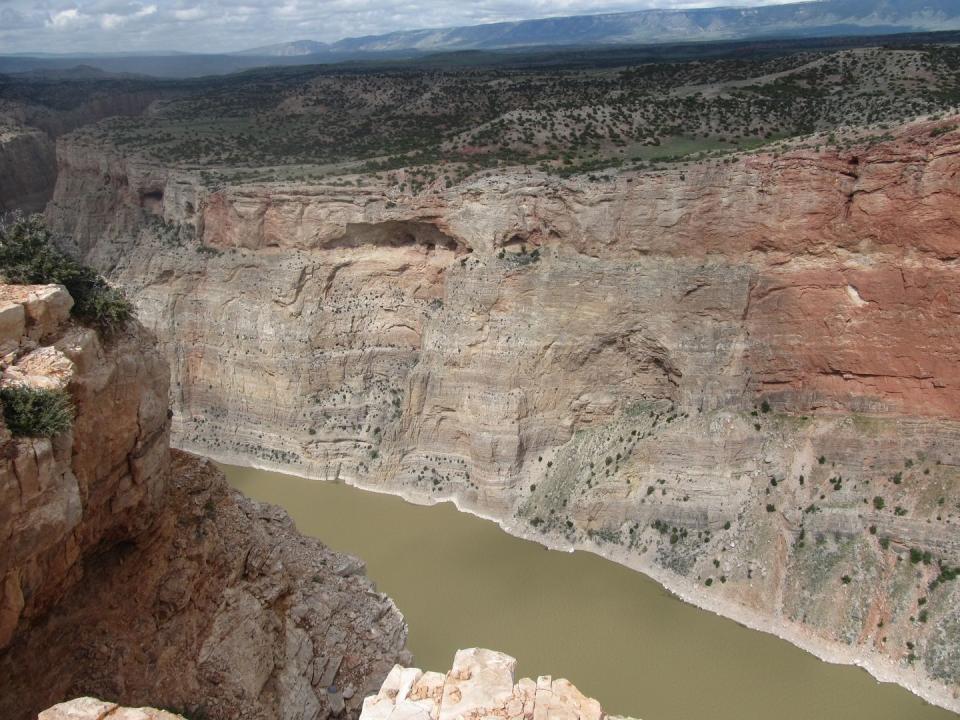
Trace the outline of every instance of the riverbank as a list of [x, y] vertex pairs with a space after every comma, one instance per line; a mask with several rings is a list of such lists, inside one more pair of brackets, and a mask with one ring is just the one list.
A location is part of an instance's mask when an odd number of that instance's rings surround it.
[[[900, 685], [941, 707], [955, 711], [956, 700], [943, 693], [937, 694], [937, 688], [926, 686], [893, 668], [857, 653], [848, 648], [825, 642], [789, 622], [780, 623], [767, 619], [748, 608], [709, 595], [709, 590], [701, 588], [660, 568], [639, 562], [637, 558], [596, 543], [585, 543], [574, 545], [527, 530], [521, 525], [502, 518], [490, 517], [456, 498], [423, 497], [407, 492], [391, 492], [382, 486], [366, 487], [361, 482], [347, 482], [351, 486], [381, 494], [399, 497], [414, 504], [427, 506], [450, 501], [458, 510], [494, 523], [510, 535], [535, 542], [542, 546], [566, 552], [581, 550], [613, 561], [654, 580], [684, 602], [722, 617], [731, 619], [744, 626], [785, 640], [824, 661], [835, 664], [858, 666], [866, 670], [876, 679]], [[268, 463], [250, 462], [247, 458], [227, 457], [211, 453], [219, 461], [265, 470], [290, 474], [290, 467], [267, 467]], [[293, 473], [302, 478], [303, 473]]]

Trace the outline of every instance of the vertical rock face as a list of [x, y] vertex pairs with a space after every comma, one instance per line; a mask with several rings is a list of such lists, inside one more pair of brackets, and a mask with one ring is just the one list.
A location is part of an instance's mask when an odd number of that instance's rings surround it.
[[[55, 147], [57, 137], [76, 129], [113, 116], [134, 116], [142, 113], [157, 99], [168, 94], [164, 89], [153, 87], [132, 91], [98, 92], [89, 87], [74, 87], [75, 93], [60, 87], [46, 88], [48, 92], [26, 92], [26, 97], [41, 97], [50, 105], [35, 104], [31, 101], [6, 98], [0, 105], [0, 213], [13, 210], [28, 212], [41, 212], [53, 194], [58, 170]], [[17, 96], [16, 90], [8, 95]]]
[[960, 137], [954, 118], [902, 127], [891, 139], [860, 147], [753, 156], [595, 182], [514, 172], [412, 197], [387, 187], [272, 185], [208, 188], [189, 172], [136, 161], [109, 147], [59, 145], [61, 174], [47, 219], [75, 241], [74, 250], [127, 286], [173, 367], [174, 443], [219, 457], [390, 490], [426, 502], [449, 499], [550, 544], [591, 548], [649, 573], [689, 598], [837, 660], [860, 663], [955, 708], [960, 702], [960, 592], [954, 569], [960, 566], [960, 351], [957, 315]]
[[0, 466], [0, 578], [0, 650], [9, 643], [14, 631], [49, 611], [82, 577], [83, 558], [99, 546], [143, 532], [153, 520], [167, 480], [169, 425], [166, 400], [169, 382], [166, 364], [152, 340], [136, 332], [127, 333], [104, 345], [95, 331], [73, 324], [68, 318], [73, 299], [60, 286], [0, 286], [0, 315], [20, 318], [5, 327], [0, 339], [2, 383], [68, 389], [76, 406], [76, 418], [71, 432], [49, 439], [13, 439], [2, 426], [3, 456]]
[[0, 123], [0, 177], [4, 178], [0, 184], [0, 212], [18, 209], [29, 212], [41, 211], [52, 196], [56, 178], [55, 142], [39, 130], [7, 126]]
[[[0, 367], [3, 384], [68, 390], [77, 411], [71, 430], [49, 439], [14, 438], [1, 422], [0, 426], [0, 717], [25, 720], [51, 704], [76, 695], [94, 694], [133, 704], [179, 707], [211, 719], [315, 720], [333, 715], [356, 716], [363, 695], [375, 689], [394, 663], [405, 659], [406, 625], [391, 601], [375, 591], [358, 560], [331, 552], [319, 542], [301, 537], [283, 511], [247, 500], [228, 487], [221, 474], [209, 462], [168, 450], [168, 367], [151, 336], [134, 324], [109, 342], [69, 319], [71, 296], [60, 286], [0, 286]], [[48, 717], [72, 717], [70, 709], [53, 710]]]
[[514, 682], [516, 660], [508, 655], [490, 650], [473, 648], [457, 651], [451, 670], [445, 674], [395, 666], [386, 679], [378, 694], [365, 699], [361, 720], [466, 720], [495, 717], [510, 720], [601, 720], [607, 717], [597, 701], [585, 696], [567, 680], [541, 676], [536, 681], [526, 678]]

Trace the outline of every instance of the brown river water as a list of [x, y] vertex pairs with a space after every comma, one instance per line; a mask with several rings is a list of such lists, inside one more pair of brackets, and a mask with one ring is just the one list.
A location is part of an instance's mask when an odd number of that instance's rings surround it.
[[221, 466], [232, 485], [251, 497], [285, 507], [303, 533], [317, 537], [333, 548], [359, 556], [366, 562], [369, 576], [394, 600], [409, 622], [409, 647], [419, 668], [445, 671], [458, 648], [487, 647], [508, 653], [519, 659], [518, 676], [550, 675], [569, 678], [581, 691], [599, 700], [606, 711], [651, 720], [955, 720], [957, 715], [930, 705], [896, 685], [878, 683], [862, 669], [828, 664], [786, 642], [683, 603], [646, 576], [592, 554], [549, 551], [538, 544], [509, 536], [494, 523], [460, 512], [450, 503], [428, 507], [413, 505], [397, 497], [373, 493], [346, 486], [248, 468]]

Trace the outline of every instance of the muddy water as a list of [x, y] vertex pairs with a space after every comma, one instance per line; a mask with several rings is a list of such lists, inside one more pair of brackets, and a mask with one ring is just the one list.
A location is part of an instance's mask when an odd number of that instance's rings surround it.
[[318, 537], [335, 549], [355, 554], [366, 560], [369, 576], [394, 599], [410, 624], [409, 646], [419, 667], [436, 670], [448, 668], [456, 649], [474, 646], [494, 648], [518, 657], [521, 675], [550, 674], [569, 678], [585, 693], [599, 699], [606, 710], [650, 720], [957, 720], [958, 716], [931, 706], [896, 685], [880, 684], [861, 669], [827, 664], [789, 644], [680, 602], [647, 577], [592, 554], [547, 551], [540, 545], [509, 536], [492, 523], [459, 512], [450, 504], [422, 508], [391, 496], [254, 469], [224, 466], [229, 482], [249, 496], [286, 507], [302, 532]]

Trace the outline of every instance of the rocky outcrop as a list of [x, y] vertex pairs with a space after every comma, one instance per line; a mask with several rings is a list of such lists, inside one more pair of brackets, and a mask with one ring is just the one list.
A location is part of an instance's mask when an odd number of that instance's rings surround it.
[[126, 708], [113, 703], [101, 701], [94, 698], [84, 697], [59, 704], [43, 711], [37, 716], [37, 720], [187, 720], [181, 716], [161, 710], [150, 708]]
[[0, 422], [0, 718], [33, 718], [39, 710], [65, 698], [93, 694], [132, 704], [185, 708], [191, 715], [215, 719], [312, 720], [333, 716], [356, 717], [363, 695], [375, 689], [394, 663], [405, 659], [406, 625], [391, 601], [374, 589], [358, 559], [331, 552], [318, 541], [301, 537], [284, 511], [248, 500], [231, 489], [210, 462], [168, 450], [168, 369], [151, 336], [134, 324], [108, 342], [68, 318], [72, 298], [59, 286], [0, 286], [0, 338], [2, 383], [68, 390], [76, 409], [72, 430], [49, 439], [14, 438]]
[[536, 681], [526, 678], [514, 682], [516, 660], [508, 655], [490, 650], [473, 648], [457, 652], [451, 670], [445, 674], [395, 666], [386, 679], [378, 694], [366, 698], [360, 720], [452, 720], [459, 717], [465, 720], [493, 717], [516, 720], [601, 720], [607, 717], [596, 700], [586, 697], [567, 680], [541, 676]]
[[[457, 651], [451, 670], [443, 674], [395, 665], [376, 694], [372, 694], [364, 700], [360, 720], [471, 720], [483, 718], [502, 718], [508, 720], [616, 720], [605, 714], [597, 701], [585, 696], [567, 680], [541, 676], [536, 681], [526, 678], [515, 681], [516, 660], [506, 654], [484, 649], [473, 648]], [[180, 716], [148, 708], [131, 709], [87, 697], [60, 704], [40, 713], [38, 720], [184, 720]]]
[[951, 580], [960, 561], [956, 530], [960, 519], [960, 336], [956, 331], [960, 212], [960, 134], [956, 117], [906, 126], [887, 138], [845, 148], [796, 149], [589, 182], [515, 170], [416, 195], [374, 184], [207, 186], [191, 172], [138, 161], [106, 146], [60, 144], [61, 177], [47, 219], [75, 241], [74, 249], [127, 287], [173, 365], [174, 443], [217, 457], [388, 490], [425, 503], [447, 499], [551, 546], [589, 548], [650, 574], [692, 601], [783, 636], [827, 658], [863, 665], [944, 705], [960, 708], [960, 583]]
[[72, 299], [61, 286], [0, 286], [0, 315], [3, 319], [0, 340], [2, 384], [68, 389], [77, 411], [71, 432], [48, 439], [14, 439], [0, 422], [3, 451], [0, 467], [0, 649], [8, 645], [15, 631], [26, 627], [45, 614], [82, 580], [84, 561], [97, 548], [135, 535], [149, 528], [167, 482], [169, 423], [167, 411], [168, 368], [151, 338], [136, 332], [126, 333], [105, 345], [94, 331], [69, 321]]

